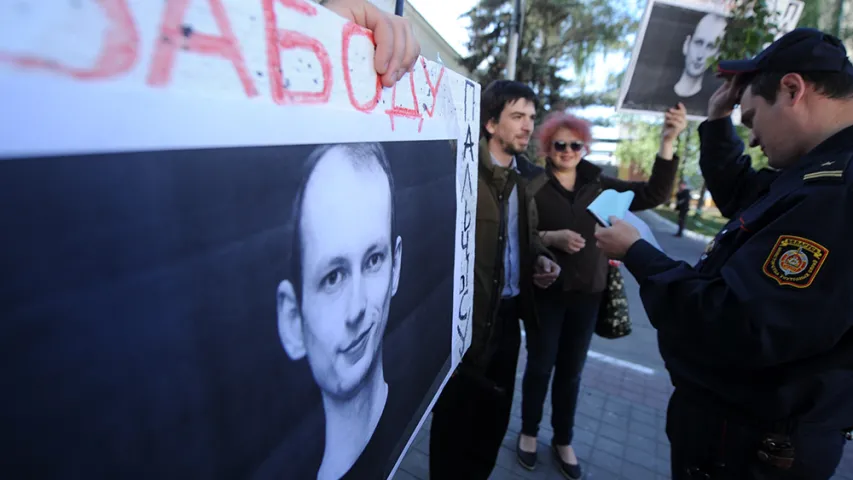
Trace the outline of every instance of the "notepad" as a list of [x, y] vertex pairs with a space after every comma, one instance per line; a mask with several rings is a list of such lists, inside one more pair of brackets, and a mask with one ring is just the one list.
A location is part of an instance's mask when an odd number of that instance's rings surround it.
[[623, 219], [628, 211], [631, 204], [634, 198], [634, 191], [618, 192], [611, 189], [607, 189], [600, 193], [598, 197], [586, 208], [602, 226], [607, 227], [611, 226], [609, 219], [612, 216]]

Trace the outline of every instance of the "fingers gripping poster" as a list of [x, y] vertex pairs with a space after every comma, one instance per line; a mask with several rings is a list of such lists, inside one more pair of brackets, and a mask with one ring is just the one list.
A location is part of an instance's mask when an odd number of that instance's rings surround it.
[[442, 386], [470, 343], [476, 172], [480, 85], [422, 57], [394, 88], [381, 88], [374, 70], [372, 34], [316, 4], [300, 0], [130, 0], [20, 1], [0, 3], [0, 279], [0, 399], [0, 478], [89, 479], [293, 479], [384, 478], [391, 476]]

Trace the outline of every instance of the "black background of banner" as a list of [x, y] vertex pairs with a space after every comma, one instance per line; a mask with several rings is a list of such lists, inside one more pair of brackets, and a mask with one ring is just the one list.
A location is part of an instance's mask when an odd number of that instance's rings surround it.
[[[275, 288], [285, 276], [290, 237], [289, 216], [301, 163], [313, 146], [284, 146], [124, 153], [0, 160], [0, 413], [0, 478], [246, 478], [275, 454], [297, 463], [309, 440], [303, 435], [323, 426], [320, 395], [305, 361], [291, 362], [281, 347], [276, 326]], [[404, 246], [400, 286], [392, 304], [384, 345], [386, 380], [398, 397], [399, 439], [386, 465], [377, 465], [377, 473], [389, 471], [449, 368], [453, 291], [456, 154], [450, 141], [383, 142], [396, 182], [397, 227]]]

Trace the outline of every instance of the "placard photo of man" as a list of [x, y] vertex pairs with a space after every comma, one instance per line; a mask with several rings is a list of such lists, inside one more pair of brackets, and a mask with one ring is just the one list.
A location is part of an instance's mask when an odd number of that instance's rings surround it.
[[717, 14], [709, 13], [702, 17], [691, 35], [686, 36], [683, 44], [684, 62], [684, 68], [681, 76], [673, 88], [676, 95], [683, 99], [694, 97], [702, 91], [704, 78], [709, 74], [708, 62], [719, 52], [719, 43], [723, 36], [727, 25], [725, 17]]
[[707, 12], [661, 2], [653, 2], [637, 58], [635, 59], [633, 73], [621, 107], [630, 110], [664, 112], [681, 102], [685, 105], [688, 115], [702, 117], [706, 116], [708, 101], [721, 82], [709, 68], [709, 64], [719, 51], [719, 46], [727, 27], [727, 19], [721, 14]]
[[395, 235], [394, 182], [389, 163], [382, 146], [377, 143], [326, 145], [316, 148], [305, 163], [306, 172], [294, 201], [292, 213], [293, 233], [290, 278], [281, 281], [277, 290], [278, 329], [282, 345], [288, 356], [295, 361], [306, 359], [321, 394], [325, 420], [325, 446], [317, 475], [318, 480], [357, 478], [361, 455], [377, 443], [371, 440], [385, 417], [383, 413], [391, 393], [385, 379], [382, 353], [391, 300], [398, 290], [402, 259], [402, 237]]

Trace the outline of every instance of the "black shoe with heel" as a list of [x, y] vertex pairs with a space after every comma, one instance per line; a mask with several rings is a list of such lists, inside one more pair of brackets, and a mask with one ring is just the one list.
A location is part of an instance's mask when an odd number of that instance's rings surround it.
[[552, 443], [552, 449], [555, 460], [561, 473], [567, 478], [571, 480], [577, 480], [581, 479], [583, 475], [582, 470], [579, 464], [573, 465], [564, 462], [561, 457], [557, 448], [556, 444]]
[[520, 444], [520, 436], [516, 447], [517, 459], [520, 465], [526, 469], [531, 471], [535, 469], [537, 461], [537, 452], [528, 452], [521, 449]]

